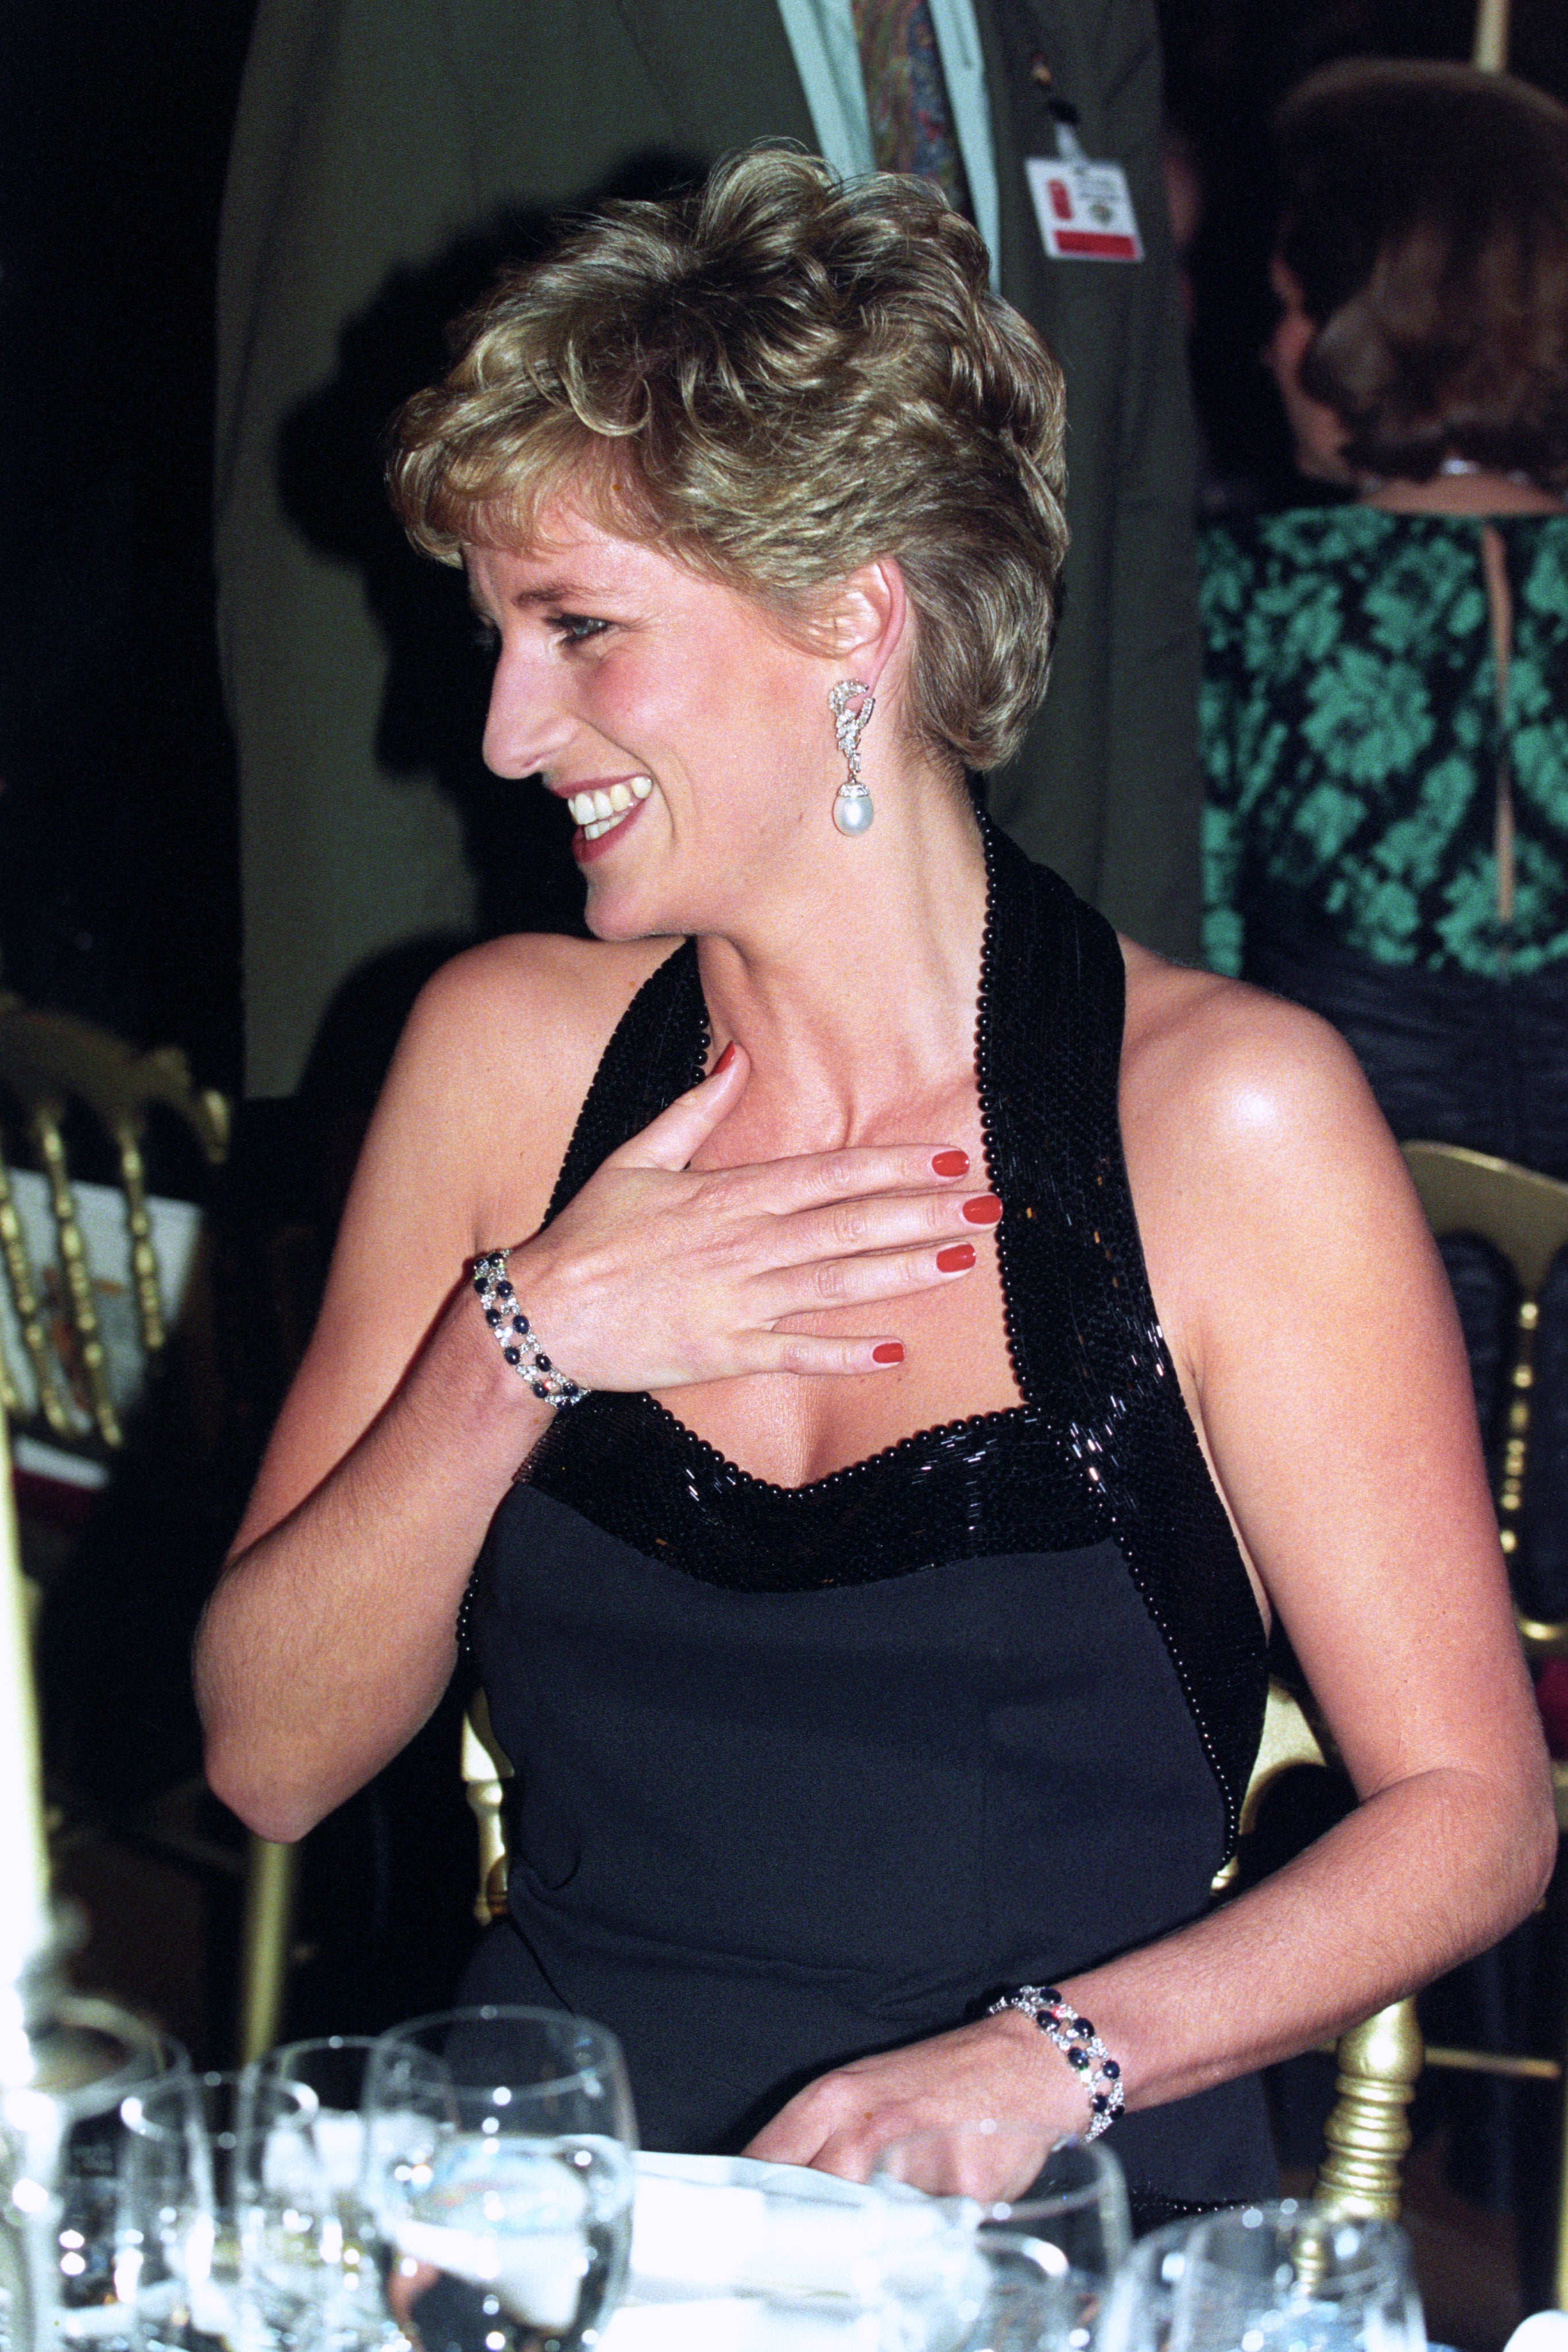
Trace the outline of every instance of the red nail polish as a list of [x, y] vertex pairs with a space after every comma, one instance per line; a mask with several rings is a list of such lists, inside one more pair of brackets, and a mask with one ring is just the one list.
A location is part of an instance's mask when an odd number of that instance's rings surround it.
[[967, 1172], [970, 1163], [967, 1152], [955, 1149], [944, 1150], [934, 1155], [931, 1163], [933, 1172], [943, 1177], [958, 1177]]
[[733, 1040], [726, 1045], [715, 1063], [712, 1075], [716, 1076], [727, 1068], [736, 1056], [736, 1046]]
[[945, 1273], [954, 1273], [970, 1269], [976, 1264], [976, 1253], [974, 1245], [966, 1242], [948, 1245], [938, 1251], [936, 1261], [937, 1269]]
[[989, 1226], [998, 1223], [1003, 1212], [1000, 1199], [991, 1192], [973, 1197], [963, 1204], [962, 1213], [966, 1221], [978, 1224]]
[[904, 1349], [901, 1342], [893, 1342], [879, 1343], [873, 1350], [873, 1360], [875, 1363], [891, 1365], [904, 1360]]

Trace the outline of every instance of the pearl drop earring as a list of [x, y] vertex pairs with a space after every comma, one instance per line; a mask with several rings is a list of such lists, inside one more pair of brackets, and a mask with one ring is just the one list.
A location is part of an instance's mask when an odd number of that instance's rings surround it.
[[867, 832], [874, 818], [874, 806], [861, 772], [860, 741], [876, 704], [871, 689], [860, 681], [846, 678], [834, 686], [828, 698], [835, 723], [836, 740], [847, 764], [847, 777], [838, 789], [832, 809], [833, 821], [840, 833], [849, 837]]

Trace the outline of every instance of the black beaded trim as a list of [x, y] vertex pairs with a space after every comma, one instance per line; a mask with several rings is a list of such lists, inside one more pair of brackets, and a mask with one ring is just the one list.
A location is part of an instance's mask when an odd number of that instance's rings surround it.
[[640, 991], [609, 1040], [578, 1118], [543, 1223], [549, 1224], [575, 1196], [610, 1154], [640, 1132], [683, 1094], [704, 1080], [713, 1035], [698, 971], [695, 941], [688, 940], [654, 971]]
[[1239, 2200], [1184, 2200], [1145, 2189], [1129, 2181], [1128, 2193], [1133, 2236], [1138, 2240], [1176, 2221], [1196, 2219], [1232, 2209]]
[[[528, 1482], [633, 1548], [704, 1580], [737, 1591], [782, 1592], [869, 1582], [963, 1559], [1062, 1551], [1114, 1539], [1163, 1640], [1225, 1803], [1231, 1841], [1261, 1726], [1266, 1687], [1265, 1638], [1249, 1580], [1186, 1409], [1149, 1290], [1121, 1147], [1117, 1104], [1125, 982], [1112, 928], [982, 819], [989, 888], [976, 1031], [977, 1075], [988, 1181], [1005, 1204], [998, 1236], [1007, 1341], [1024, 1405], [929, 1428], [800, 1489], [756, 1480], [649, 1397], [597, 1392], [547, 1430], [529, 1465]], [[607, 1156], [656, 1116], [700, 1074], [710, 1037], [695, 944], [687, 941], [651, 975], [609, 1043], [579, 1119], [550, 1206], [554, 1216]]]

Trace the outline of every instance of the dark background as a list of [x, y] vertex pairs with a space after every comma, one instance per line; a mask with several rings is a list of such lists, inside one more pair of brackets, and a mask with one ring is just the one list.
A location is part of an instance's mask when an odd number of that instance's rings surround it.
[[[7, 454], [0, 589], [0, 979], [29, 999], [89, 1014], [141, 1041], [184, 1045], [201, 1079], [237, 1092], [242, 1066], [237, 837], [233, 758], [222, 716], [214, 647], [210, 505], [214, 269], [223, 172], [250, 23], [249, 0], [11, 0], [0, 26], [0, 446]], [[1332, 56], [1361, 52], [1468, 56], [1474, 22], [1469, 0], [1163, 0], [1170, 110], [1197, 158], [1207, 199], [1194, 256], [1194, 378], [1217, 494], [1278, 501], [1290, 496], [1289, 456], [1256, 354], [1270, 323], [1263, 275], [1269, 231], [1265, 125], [1271, 104], [1304, 70]], [[1515, 0], [1514, 68], [1548, 87], [1568, 92], [1568, 14], [1556, 0]]]

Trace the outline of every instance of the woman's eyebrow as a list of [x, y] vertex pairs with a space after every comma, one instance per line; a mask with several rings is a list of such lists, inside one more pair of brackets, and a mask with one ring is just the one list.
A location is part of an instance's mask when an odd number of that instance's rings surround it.
[[[520, 589], [501, 599], [502, 604], [512, 606], [562, 604], [575, 595], [580, 597], [583, 591], [562, 583], [549, 583], [536, 588]], [[490, 617], [474, 585], [470, 583], [468, 600], [472, 608], [480, 618]]]

